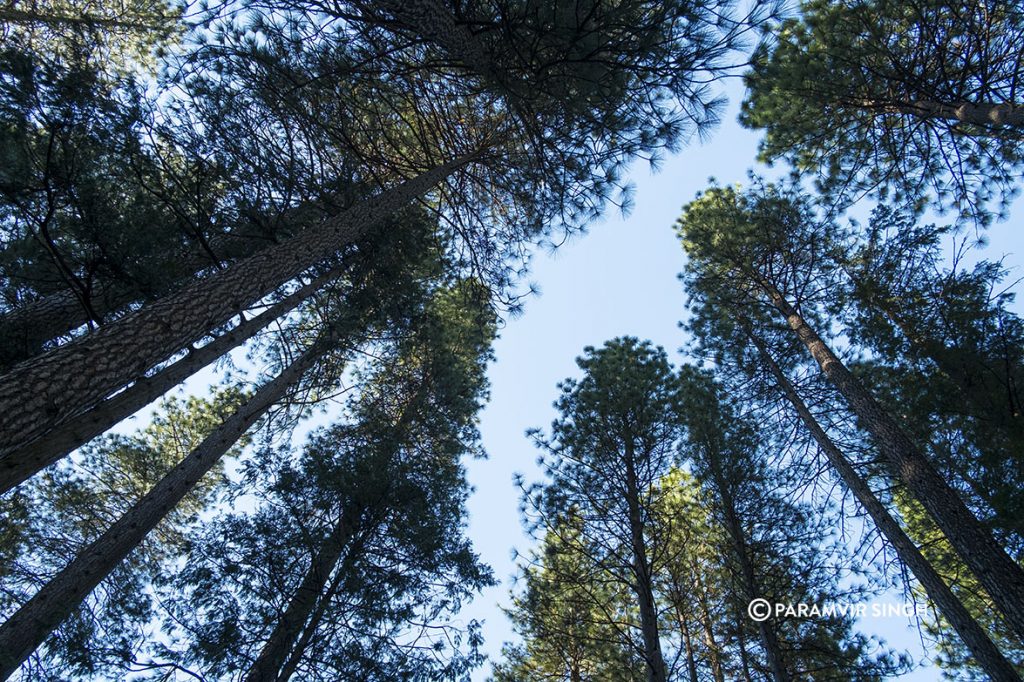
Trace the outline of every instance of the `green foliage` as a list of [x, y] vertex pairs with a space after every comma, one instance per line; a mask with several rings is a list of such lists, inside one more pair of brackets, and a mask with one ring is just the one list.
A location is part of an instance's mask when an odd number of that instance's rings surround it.
[[571, 513], [558, 521], [560, 526], [545, 534], [540, 549], [530, 557], [530, 564], [522, 569], [522, 589], [514, 598], [508, 613], [516, 633], [523, 641], [522, 645], [505, 644], [502, 651], [503, 660], [493, 670], [495, 682], [516, 682], [522, 680], [545, 680], [630, 682], [644, 680], [644, 662], [636, 651], [626, 626], [636, 618], [623, 594], [592, 561], [593, 544], [583, 536], [580, 520]]
[[[133, 436], [109, 436], [83, 450], [77, 460], [56, 465], [3, 499], [2, 610], [8, 613], [93, 540], [118, 516], [125, 512], [245, 399], [244, 393], [228, 387], [208, 399], [167, 400], [149, 425]], [[152, 534], [53, 635], [22, 671], [24, 680], [56, 680], [77, 677], [106, 677], [120, 673], [131, 664], [141, 643], [154, 635], [150, 621], [155, 611], [148, 581], [182, 555], [187, 530], [213, 502], [225, 483], [221, 468], [215, 476], [208, 477], [178, 506]]]
[[484, 371], [495, 326], [488, 298], [476, 282], [466, 281], [433, 294], [406, 330], [378, 349], [376, 361], [357, 374], [359, 392], [348, 403], [345, 419], [315, 434], [297, 457], [289, 448], [264, 452], [251, 465], [246, 489], [263, 501], [254, 512], [223, 513], [191, 539], [191, 560], [162, 585], [172, 615], [165, 624], [174, 646], [157, 651], [160, 656], [200, 670], [218, 679], [249, 667], [306, 573], [312, 557], [323, 551], [334, 528], [343, 523], [348, 530], [343, 551], [317, 597], [315, 613], [303, 623], [301, 640], [288, 649], [297, 674], [304, 679], [467, 679], [468, 671], [480, 664], [478, 624], [461, 625], [453, 619], [463, 601], [493, 580], [463, 536], [468, 489], [460, 457], [480, 452], [474, 417], [487, 390]]
[[[1000, 199], [1002, 209], [1018, 191], [1016, 179], [1024, 165], [1024, 149], [1021, 145], [1020, 90], [1024, 72], [1017, 56], [1024, 48], [1024, 13], [1017, 4], [991, 0], [969, 5], [945, 0], [809, 0], [801, 4], [799, 16], [780, 22], [755, 56], [754, 67], [746, 76], [748, 91], [741, 118], [745, 125], [766, 131], [760, 150], [761, 160], [788, 159], [798, 170], [818, 175], [822, 191], [850, 203], [870, 191], [921, 211], [931, 199], [967, 217], [987, 222], [991, 204]], [[993, 111], [1018, 112], [1012, 120], [1000, 125], [990, 118]]]

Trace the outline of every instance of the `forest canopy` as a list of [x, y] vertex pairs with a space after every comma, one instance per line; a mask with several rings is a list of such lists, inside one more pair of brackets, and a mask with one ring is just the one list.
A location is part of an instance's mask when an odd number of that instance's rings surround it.
[[[1009, 268], [978, 251], [993, 223], [1009, 216], [1024, 172], [1024, 11], [1013, 2], [926, 0], [407, 0], [263, 0], [256, 2], [15, 0], [0, 6], [0, 680], [468, 680], [523, 681], [882, 680], [915, 669], [902, 645], [873, 636], [850, 611], [755, 613], [753, 604], [861, 604], [894, 592], [921, 606], [917, 631], [947, 678], [1020, 681], [1024, 670], [1024, 329]], [[530, 259], [579, 238], [612, 209], [632, 209], [631, 169], [679, 154], [698, 166], [727, 109], [727, 92], [741, 92], [739, 122], [759, 138], [757, 163], [780, 163], [783, 172], [676, 197], [679, 277], [680, 357], [628, 333], [578, 348], [575, 373], [554, 386], [553, 423], [529, 430], [520, 450], [537, 449], [537, 468], [517, 478], [521, 521], [533, 544], [519, 555], [505, 612], [515, 637], [499, 649], [464, 607], [503, 580], [472, 542], [468, 466], [488, 466], [481, 413], [489, 399], [496, 340], [530, 305]]]

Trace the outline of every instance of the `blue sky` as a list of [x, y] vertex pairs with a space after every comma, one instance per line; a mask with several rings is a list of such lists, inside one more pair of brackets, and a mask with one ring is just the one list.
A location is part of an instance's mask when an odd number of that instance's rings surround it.
[[[514, 472], [523, 473], [528, 481], [540, 479], [534, 462], [537, 452], [523, 434], [528, 427], [547, 427], [555, 415], [551, 404], [557, 396], [556, 383], [578, 373], [574, 360], [586, 345], [598, 345], [615, 336], [633, 335], [663, 346], [677, 365], [683, 357], [676, 352], [687, 340], [677, 324], [684, 314], [685, 295], [676, 277], [683, 267], [683, 253], [671, 228], [683, 205], [707, 185], [710, 176], [722, 184], [745, 183], [748, 168], [772, 174], [781, 170], [758, 168], [754, 162], [758, 136], [737, 124], [739, 83], [732, 83], [730, 104], [721, 124], [704, 145], [694, 143], [666, 161], [659, 173], [651, 175], [646, 163], [634, 166], [631, 178], [637, 189], [633, 212], [624, 218], [615, 212], [590, 227], [589, 233], [560, 247], [552, 254], [538, 253], [530, 276], [542, 293], [527, 300], [523, 316], [507, 322], [495, 346], [497, 360], [490, 369], [492, 399], [481, 415], [481, 431], [490, 459], [469, 463], [469, 479], [475, 490], [469, 502], [470, 520], [469, 533], [481, 558], [492, 566], [501, 585], [486, 591], [462, 612], [464, 618], [484, 619], [485, 650], [497, 660], [502, 642], [513, 638], [510, 627], [498, 604], [507, 605], [512, 576], [516, 572], [511, 549], [527, 550], [533, 542], [522, 532], [518, 510], [519, 494], [513, 483]], [[903, 617], [863, 620], [862, 631], [884, 637], [894, 647], [909, 649], [916, 660], [921, 657], [920, 638]], [[985, 257], [993, 260], [1005, 255], [1007, 265], [1020, 267], [1024, 244], [1012, 221], [991, 227]], [[900, 679], [908, 680], [938, 680], [939, 671], [930, 667]], [[486, 679], [490, 665], [475, 674], [476, 681]], [[1015, 214], [1024, 216], [1024, 202], [1018, 202]]]

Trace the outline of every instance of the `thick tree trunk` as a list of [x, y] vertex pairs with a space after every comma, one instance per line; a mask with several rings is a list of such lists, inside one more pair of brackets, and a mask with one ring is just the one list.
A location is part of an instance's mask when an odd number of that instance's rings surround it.
[[748, 330], [747, 335], [757, 348], [764, 363], [818, 445], [845, 484], [868, 514], [880, 532], [893, 547], [946, 619], [954, 628], [991, 680], [998, 682], [1020, 682], [1020, 678], [1011, 665], [891, 515], [843, 453], [828, 436], [801, 398], [795, 388], [758, 338]]
[[1013, 560], [964, 504], [957, 494], [940, 475], [894, 420], [779, 292], [772, 289], [767, 292], [775, 306], [818, 364], [822, 372], [844, 397], [891, 465], [896, 475], [929, 513], [964, 562], [970, 569], [1019, 637], [1024, 641], [1024, 571]]
[[303, 579], [257, 658], [244, 678], [245, 682], [275, 682], [288, 656], [324, 591], [351, 534], [351, 524], [343, 516], [322, 543]]
[[[732, 495], [720, 467], [716, 454], [709, 449], [706, 454], [711, 472], [722, 503], [726, 528], [732, 542], [733, 550], [740, 568], [740, 575], [749, 602], [762, 597], [748, 548], [745, 534], [740, 523]], [[768, 619], [757, 623], [759, 634], [773, 678], [777, 682], [788, 682], [790, 678], [784, 666], [781, 646], [774, 628], [770, 626]]]
[[[91, 293], [88, 307], [70, 290], [59, 291], [0, 315], [0, 372], [6, 372], [17, 364], [43, 352], [45, 345], [66, 337], [90, 322], [107, 323], [132, 304], [143, 304], [169, 294], [180, 285], [201, 274], [248, 257], [277, 243], [266, 235], [226, 233], [209, 238], [207, 246], [176, 254], [165, 254], [165, 258], [176, 263], [176, 269], [184, 275], [170, 281], [159, 283], [154, 291], [145, 291], [128, 283], [118, 281], [97, 284]], [[318, 210], [308, 205], [301, 205], [285, 212], [290, 224], [301, 225], [308, 223]], [[90, 311], [100, 318], [91, 319]]]
[[426, 192], [472, 160], [472, 155], [448, 162], [345, 211], [317, 227], [182, 288], [179, 292], [146, 306], [91, 334], [22, 364], [0, 379], [0, 441], [18, 446], [35, 439], [91, 407], [199, 338], [284, 284], [368, 233], [378, 222]]
[[639, 503], [639, 491], [635, 467], [633, 447], [629, 445], [625, 453], [627, 494], [626, 499], [630, 527], [634, 572], [634, 590], [637, 596], [640, 613], [648, 682], [666, 682], [667, 672], [660, 645], [657, 621], [657, 614], [653, 594], [651, 568], [647, 557], [646, 544], [643, 535], [643, 524]]
[[202, 478], [256, 421], [281, 399], [323, 353], [326, 345], [316, 344], [297, 358], [274, 379], [259, 389], [248, 401], [211, 433], [183, 460], [161, 479], [156, 486], [40, 590], [0, 627], [0, 681], [9, 678], [34, 650], [80, 605], [83, 600], [195, 486]]
[[12, 451], [0, 445], [0, 494], [12, 488], [141, 409], [198, 371], [244, 343], [281, 316], [286, 314], [339, 274], [337, 269], [315, 279], [256, 316], [245, 320], [237, 326], [149, 377], [141, 379], [123, 391], [102, 402], [92, 409], [65, 422], [41, 438]]

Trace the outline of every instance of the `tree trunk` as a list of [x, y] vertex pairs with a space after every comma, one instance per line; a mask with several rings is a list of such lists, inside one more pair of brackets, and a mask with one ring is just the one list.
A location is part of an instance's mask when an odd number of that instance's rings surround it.
[[0, 681], [9, 678], [26, 659], [81, 603], [88, 595], [194, 487], [201, 479], [257, 420], [279, 401], [324, 352], [325, 344], [317, 343], [298, 357], [275, 378], [263, 386], [241, 407], [203, 440], [190, 454], [163, 477], [158, 484], [96, 540], [78, 554], [72, 562], [53, 578], [0, 627]]
[[639, 504], [639, 491], [636, 473], [633, 447], [629, 444], [625, 453], [627, 495], [626, 499], [631, 537], [631, 545], [635, 578], [634, 589], [638, 600], [640, 613], [648, 682], [665, 682], [667, 677], [666, 666], [661, 652], [657, 621], [657, 615], [653, 595], [651, 569], [647, 556], [645, 541], [643, 535], [643, 525]]
[[747, 335], [757, 348], [764, 363], [814, 439], [842, 480], [871, 518], [878, 529], [888, 541], [924, 588], [929, 597], [960, 636], [991, 680], [998, 682], [1020, 682], [1020, 677], [1015, 670], [891, 515], [843, 453], [830, 438], [814, 417], [789, 380], [761, 342], [748, 328]]
[[750, 657], [747, 648], [745, 634], [743, 628], [742, 617], [737, 614], [735, 625], [737, 629], [737, 640], [744, 682], [752, 682], [752, 677], [750, 667]]
[[56, 426], [85, 411], [165, 359], [194, 342], [261, 298], [366, 234], [381, 220], [404, 206], [474, 159], [467, 155], [441, 165], [345, 211], [317, 227], [182, 288], [179, 292], [137, 310], [92, 334], [26, 362], [0, 378], [0, 441], [19, 446], [41, 436]]
[[[166, 254], [166, 258], [176, 260], [180, 273], [188, 273], [171, 281], [158, 283], [154, 290], [146, 291], [123, 281], [96, 284], [89, 298], [89, 310], [73, 292], [66, 290], [56, 292], [0, 315], [0, 372], [6, 372], [17, 364], [43, 352], [43, 346], [67, 336], [91, 321], [98, 323], [108, 322], [130, 305], [149, 302], [171, 293], [179, 286], [206, 271], [239, 261], [273, 245], [275, 241], [263, 234], [237, 233], [218, 234], [207, 240], [207, 248], [197, 248], [177, 254]], [[312, 215], [318, 214], [317, 209], [309, 205], [301, 205], [284, 212], [290, 224], [299, 225], [308, 223]], [[90, 318], [90, 308], [100, 319]]]
[[856, 101], [855, 106], [881, 112], [907, 114], [926, 119], [940, 119], [960, 122], [987, 127], [991, 126], [1024, 127], [1024, 106], [1007, 103], [1002, 104], [965, 102], [955, 103], [946, 103], [924, 100], [901, 102], [865, 99]]
[[[749, 602], [762, 596], [747, 546], [746, 538], [738, 517], [734, 501], [718, 462], [717, 454], [709, 448], [706, 454], [716, 487], [721, 498], [726, 525], [740, 569], [741, 580]], [[777, 682], [786, 682], [790, 679], [783, 663], [781, 646], [774, 628], [770, 626], [767, 619], [757, 623], [759, 634], [773, 678]]]
[[245, 320], [232, 329], [199, 348], [189, 351], [187, 355], [149, 377], [141, 379], [123, 391], [105, 400], [92, 409], [65, 422], [39, 439], [12, 451], [0, 445], [0, 494], [12, 488], [141, 409], [193, 374], [247, 341], [272, 322], [293, 309], [325, 284], [339, 275], [339, 268], [313, 280], [257, 316]]
[[245, 676], [244, 682], [276, 682], [283, 665], [321, 596], [351, 534], [351, 524], [342, 516], [318, 550], [308, 570], [258, 657]]
[[1022, 641], [1024, 641], [1024, 571], [1010, 557], [989, 532], [967, 508], [957, 494], [938, 473], [892, 418], [788, 302], [778, 290], [771, 289], [767, 292], [775, 306], [818, 364], [822, 372], [844, 397], [890, 463], [896, 475], [929, 513], [962, 559], [974, 574]]
[[709, 663], [715, 682], [725, 682], [721, 649], [715, 637], [712, 618], [708, 604], [707, 595], [705, 588], [701, 581], [699, 569], [695, 562], [694, 567], [694, 577], [697, 589], [698, 599], [701, 609], [701, 621], [704, 634], [705, 645], [708, 650]]
[[677, 619], [679, 623], [686, 654], [687, 668], [690, 682], [699, 682], [694, 649], [692, 641], [687, 617], [681, 608], [677, 608]]
[[[354, 529], [352, 523], [347, 522], [343, 515], [319, 548], [303, 580], [264, 646], [259, 656], [245, 676], [244, 682], [274, 682], [279, 679], [287, 680], [297, 666], [316, 626], [316, 622], [310, 622], [304, 634], [303, 629], [315, 607], [321, 611], [327, 606], [323, 600], [330, 598], [330, 594], [325, 594], [325, 588], [346, 544], [351, 537]], [[390, 465], [409, 433], [410, 426], [416, 417], [426, 395], [426, 385], [420, 385], [409, 399], [392, 429], [391, 447], [386, 454], [386, 464]], [[295, 645], [301, 634], [305, 642], [300, 649]], [[284, 668], [289, 668], [288, 674], [282, 674]]]

